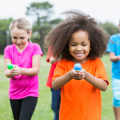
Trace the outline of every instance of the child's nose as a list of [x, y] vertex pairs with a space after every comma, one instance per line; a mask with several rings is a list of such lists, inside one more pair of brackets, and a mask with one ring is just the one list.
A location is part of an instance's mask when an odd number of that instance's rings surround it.
[[18, 38], [17, 43], [21, 43], [21, 40], [19, 39]]
[[82, 50], [82, 46], [80, 45], [78, 45], [76, 49], [77, 50]]

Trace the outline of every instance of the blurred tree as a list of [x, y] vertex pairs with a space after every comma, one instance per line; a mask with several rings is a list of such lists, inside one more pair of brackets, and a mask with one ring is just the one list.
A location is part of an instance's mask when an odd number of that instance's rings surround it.
[[109, 33], [109, 35], [117, 34], [119, 32], [118, 27], [113, 24], [113, 23], [106, 21], [105, 23], [101, 23], [101, 22], [97, 24], [100, 26]]
[[13, 19], [11, 18], [7, 19], [0, 19], [0, 54], [3, 54], [4, 53], [4, 49], [7, 45], [7, 38], [8, 36], [10, 41], [8, 42], [11, 44], [12, 43], [10, 39], [10, 35], [7, 36], [7, 30], [9, 30], [9, 26]]
[[44, 42], [44, 38], [47, 33], [54, 27], [62, 21], [63, 20], [59, 18], [52, 20], [50, 20], [50, 17], [53, 12], [52, 9], [53, 7], [54, 6], [47, 2], [39, 3], [41, 2], [33, 2], [33, 4], [32, 2], [28, 8], [27, 6], [27, 10], [26, 15], [29, 15], [36, 18], [35, 22], [33, 24], [33, 33], [31, 38], [32, 42], [35, 42], [41, 45], [41, 48], [44, 53], [44, 48], [43, 46]]

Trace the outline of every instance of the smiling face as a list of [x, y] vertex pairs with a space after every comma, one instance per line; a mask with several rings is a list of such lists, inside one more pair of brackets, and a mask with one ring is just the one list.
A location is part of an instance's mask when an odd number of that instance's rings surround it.
[[28, 34], [26, 30], [22, 30], [17, 28], [13, 28], [11, 31], [11, 35], [13, 44], [15, 44], [18, 49], [21, 50], [23, 50], [27, 45], [29, 37], [30, 39], [31, 33], [32, 32], [29, 33]]
[[76, 63], [78, 62], [81, 63], [85, 63], [87, 61], [88, 57], [87, 56], [89, 55], [90, 49], [90, 41], [89, 41], [87, 32], [85, 32], [80, 30], [76, 32], [72, 34], [72, 35], [69, 42], [69, 51], [70, 53], [73, 58], [73, 60], [72, 61]]

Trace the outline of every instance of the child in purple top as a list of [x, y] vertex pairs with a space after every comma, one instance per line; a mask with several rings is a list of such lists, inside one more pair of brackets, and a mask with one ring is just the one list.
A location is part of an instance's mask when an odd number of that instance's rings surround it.
[[[9, 94], [10, 102], [13, 114], [14, 120], [31, 120], [32, 115], [34, 111], [37, 101], [37, 99], [39, 95], [38, 90], [39, 92], [38, 73], [40, 68], [41, 58], [41, 57], [43, 54], [39, 45], [35, 43], [31, 43], [29, 39], [30, 39], [32, 32], [32, 28], [30, 24], [27, 20], [23, 18], [18, 18], [20, 19], [16, 19], [10, 24], [10, 28], [12, 40], [13, 44], [6, 47], [4, 51], [5, 67], [5, 73], [6, 77], [10, 78], [10, 83]], [[6, 65], [10, 63], [14, 64], [13, 65], [13, 69], [11, 70], [8, 69]]]

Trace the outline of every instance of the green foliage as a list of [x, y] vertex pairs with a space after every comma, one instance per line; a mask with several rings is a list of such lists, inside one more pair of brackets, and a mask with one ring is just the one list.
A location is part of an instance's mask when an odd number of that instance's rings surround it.
[[[43, 15], [41, 15], [41, 18], [42, 18], [42, 16], [44, 16], [44, 14], [46, 14], [47, 13], [48, 14], [46, 17], [48, 17], [51, 12], [52, 12], [51, 9], [54, 6], [47, 2], [40, 3], [40, 2], [34, 2], [30, 4], [30, 6], [29, 7], [27, 7], [27, 12], [26, 12], [26, 15], [33, 15], [34, 16], [34, 15], [37, 15], [37, 18], [39, 16], [40, 19], [40, 14], [42, 14], [43, 13]], [[49, 13], [49, 14], [48, 14]]]
[[[48, 2], [34, 2], [30, 4], [26, 9], [26, 15], [28, 15], [35, 18], [35, 20], [33, 24], [33, 33], [31, 37], [32, 42], [38, 43], [41, 47], [41, 48], [44, 53], [44, 48], [43, 46], [44, 42], [44, 38], [48, 33], [48, 32], [59, 24], [62, 20], [61, 18], [51, 19], [52, 15], [55, 15], [52, 13], [54, 13], [52, 9], [53, 7], [53, 5]], [[3, 54], [4, 53], [4, 49], [6, 46], [6, 41], [7, 37], [6, 34], [6, 30], [10, 29], [9, 28], [10, 23], [13, 21], [13, 18], [8, 18], [10, 19], [0, 19], [0, 54]], [[117, 25], [116, 27], [113, 23], [106, 21], [108, 22], [103, 23], [99, 22], [98, 25], [102, 27], [111, 35], [118, 33], [118, 30]], [[12, 44], [12, 43], [10, 39], [10, 44]], [[10, 36], [8, 37], [11, 39]]]
[[5, 46], [6, 46], [6, 42], [7, 36], [6, 35], [6, 31], [9, 30], [9, 26], [11, 22], [13, 19], [11, 18], [7, 19], [1, 19], [0, 22], [0, 54], [3, 54]]
[[32, 3], [31, 3], [29, 7], [27, 7], [26, 15], [29, 15], [33, 17], [33, 15], [36, 19], [33, 25], [33, 34], [31, 38], [31, 40], [34, 42], [38, 42], [36, 43], [40, 44], [42, 50], [44, 53], [44, 48], [43, 46], [44, 42], [44, 38], [53, 27], [54, 27], [62, 21], [63, 20], [59, 18], [52, 20], [50, 18], [53, 13], [52, 8], [53, 8], [53, 4], [52, 6], [49, 2], [41, 2], [43, 3], [39, 2], [34, 2]]
[[107, 21], [108, 22], [102, 23], [98, 23], [99, 27], [100, 26], [105, 30], [111, 35], [115, 34], [119, 32], [118, 29], [119, 28], [112, 23]]

